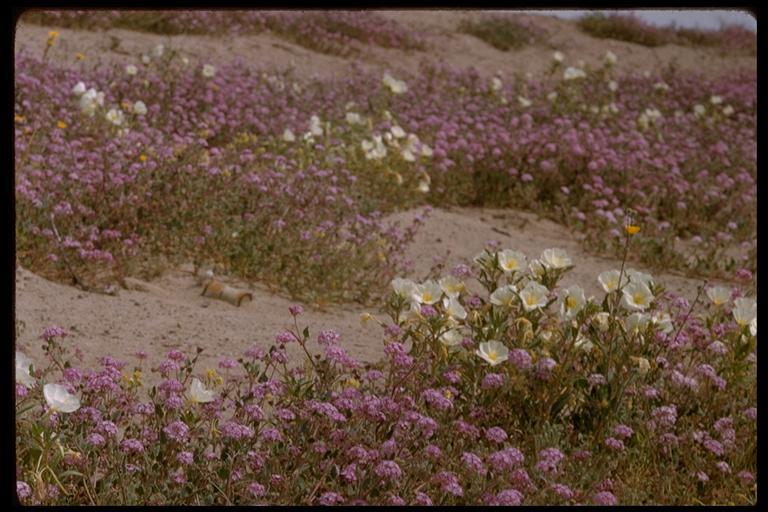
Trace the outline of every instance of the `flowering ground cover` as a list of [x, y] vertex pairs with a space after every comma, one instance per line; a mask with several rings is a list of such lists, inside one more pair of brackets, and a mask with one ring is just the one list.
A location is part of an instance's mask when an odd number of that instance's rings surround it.
[[[373, 70], [353, 60], [344, 74], [324, 78], [250, 66], [246, 59], [196, 63], [170, 45], [153, 46], [126, 65], [75, 58], [66, 64], [49, 58], [61, 35], [51, 30], [42, 53], [17, 52], [15, 101], [16, 243], [19, 264], [46, 277], [97, 292], [186, 263], [267, 285], [307, 304], [360, 303], [380, 307], [387, 321], [365, 314], [361, 321], [382, 327], [381, 360], [362, 362], [349, 355], [336, 331], [303, 324], [303, 306], [290, 306], [293, 329], [278, 333], [270, 347], [255, 346], [236, 359], [221, 360], [220, 372], [195, 366], [201, 352], [173, 350], [161, 361], [104, 359], [96, 370], [78, 367], [72, 333], [53, 325], [43, 332], [44, 358], [16, 353], [17, 494], [27, 504], [683, 504], [755, 502], [756, 434], [756, 76], [749, 70], [715, 78], [670, 67], [652, 72], [619, 72], [611, 50], [593, 67], [555, 50], [545, 74], [483, 77], [477, 70], [424, 61], [416, 72]], [[617, 258], [595, 277], [601, 293], [590, 297], [587, 283], [559, 284], [577, 262], [561, 248], [548, 249], [536, 258], [525, 248], [491, 244], [470, 261], [418, 282], [403, 278], [413, 267], [404, 252], [431, 211], [428, 206], [513, 208], [533, 212], [566, 226], [594, 253]], [[319, 52], [354, 57], [358, 43], [411, 50], [429, 48], [413, 31], [369, 13], [250, 13], [241, 19], [241, 31], [268, 29]], [[174, 32], [187, 26], [216, 35], [228, 18], [200, 11], [147, 18], [140, 14], [64, 15], [57, 22]], [[632, 269], [635, 264], [740, 282], [739, 286], [701, 286], [696, 297], [675, 296], [653, 275]], [[424, 207], [411, 223], [393, 222], [398, 213]]]

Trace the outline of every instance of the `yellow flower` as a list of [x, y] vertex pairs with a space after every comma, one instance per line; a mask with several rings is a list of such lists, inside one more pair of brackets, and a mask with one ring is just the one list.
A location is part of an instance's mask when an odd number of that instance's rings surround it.
[[374, 319], [373, 315], [367, 312], [365, 312], [361, 314], [360, 319], [361, 325], [364, 327], [372, 320]]
[[57, 123], [57, 127], [61, 129], [65, 129], [67, 126], [67, 124], [63, 121], [59, 120]]
[[145, 162], [147, 160], [147, 156], [145, 154], [141, 154], [139, 157], [139, 159], [141, 162]]
[[640, 227], [635, 225], [626, 225], [625, 230], [629, 235], [633, 235], [637, 234], [640, 230]]
[[14, 121], [17, 123], [23, 123], [25, 120], [26, 119], [22, 116], [18, 115], [14, 115]]
[[75, 55], [76, 60], [80, 61], [85, 60], [86, 57], [85, 54], [84, 54], [80, 52], [76, 52]]
[[50, 39], [51, 38], [55, 38], [59, 36], [60, 35], [59, 32], [55, 31], [49, 31], [48, 35]]
[[223, 379], [218, 374], [215, 369], [208, 369], [206, 373], [207, 378], [216, 385], [220, 385], [223, 383]]
[[356, 379], [353, 377], [349, 377], [346, 382], [348, 386], [358, 389], [360, 388], [360, 382]]

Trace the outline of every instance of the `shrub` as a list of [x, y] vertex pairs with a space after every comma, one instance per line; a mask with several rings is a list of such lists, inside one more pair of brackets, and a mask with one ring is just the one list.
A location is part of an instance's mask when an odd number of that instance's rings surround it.
[[523, 21], [513, 16], [507, 15], [488, 15], [478, 19], [464, 20], [459, 24], [458, 30], [478, 38], [495, 48], [502, 51], [507, 51], [539, 43], [545, 40], [547, 33], [531, 21]]

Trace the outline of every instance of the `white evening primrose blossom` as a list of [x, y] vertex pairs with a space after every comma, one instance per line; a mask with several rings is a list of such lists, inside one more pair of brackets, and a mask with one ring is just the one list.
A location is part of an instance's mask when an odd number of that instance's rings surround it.
[[557, 99], [558, 95], [559, 94], [555, 91], [551, 91], [547, 96], [547, 99], [552, 102], [553, 102]]
[[35, 380], [31, 375], [30, 368], [33, 364], [33, 361], [20, 351], [16, 351], [15, 356], [15, 382], [30, 388], [35, 385]]
[[407, 91], [407, 86], [405, 82], [401, 80], [397, 80], [388, 73], [385, 73], [382, 80], [385, 85], [390, 89], [392, 93], [397, 94], [401, 94]]
[[526, 285], [520, 292], [520, 297], [524, 308], [527, 313], [535, 309], [543, 307], [547, 304], [549, 291], [547, 288], [533, 281], [529, 281]]
[[78, 97], [83, 95], [86, 91], [87, 90], [86, 86], [84, 82], [80, 81], [73, 87], [72, 92], [74, 95], [78, 96]]
[[563, 75], [563, 80], [573, 80], [587, 77], [584, 70], [570, 66], [570, 67], [566, 68]]
[[722, 112], [725, 116], [729, 116], [733, 114], [734, 113], [734, 109], [731, 105], [727, 105], [723, 108]]
[[358, 113], [352, 112], [347, 112], [345, 118], [347, 123], [351, 125], [359, 124], [363, 124], [362, 118], [361, 117]]
[[641, 310], [647, 309], [650, 305], [654, 298], [648, 286], [642, 283], [631, 282], [623, 288], [623, 301], [626, 307], [630, 309]]
[[114, 108], [112, 108], [105, 114], [105, 119], [114, 125], [118, 126], [122, 125], [124, 118], [122, 111]]
[[430, 188], [430, 187], [429, 183], [425, 180], [420, 180], [416, 189], [420, 192], [425, 194], [429, 192]]
[[49, 383], [44, 386], [43, 391], [45, 399], [48, 405], [53, 411], [63, 413], [70, 413], [75, 411], [80, 408], [80, 401], [76, 396], [68, 392], [66, 387], [62, 385]]
[[625, 271], [628, 278], [631, 282], [638, 282], [644, 284], [650, 288], [654, 283], [653, 277], [649, 274], [638, 271], [630, 268]]
[[572, 265], [572, 260], [563, 249], [557, 248], [551, 248], [543, 251], [540, 259], [542, 264], [548, 269], [560, 269], [568, 267]]
[[[619, 284], [620, 270], [610, 270], [602, 272], [598, 276], [598, 280], [605, 292], [608, 293], [615, 291], [619, 288]], [[628, 283], [628, 278], [626, 274], [622, 277], [623, 283], [624, 284]]]
[[561, 291], [560, 298], [560, 314], [562, 318], [570, 319], [574, 317], [582, 310], [586, 303], [586, 300], [584, 291], [579, 285], [573, 285]]
[[509, 352], [508, 348], [503, 344], [495, 340], [489, 340], [491, 341], [481, 343], [478, 350], [476, 350], [476, 354], [487, 362], [492, 366], [495, 366], [507, 360]]
[[714, 95], [710, 97], [710, 103], [714, 104], [712, 105], [717, 105], [721, 104], [723, 100], [721, 96], [715, 95]]
[[417, 285], [414, 288], [412, 296], [413, 300], [421, 304], [425, 304], [430, 305], [434, 304], [440, 300], [442, 293], [440, 286], [434, 281], [430, 280]]
[[420, 322], [423, 318], [420, 312], [420, 305], [415, 302], [411, 302], [409, 309], [401, 312], [398, 318], [398, 323], [416, 323]]
[[162, 57], [162, 56], [164, 52], [165, 48], [163, 44], [158, 44], [154, 49], [153, 54], [157, 57]]
[[99, 94], [93, 87], [80, 96], [79, 105], [82, 113], [86, 115], [93, 116], [96, 110], [99, 105]]
[[147, 108], [143, 101], [138, 101], [134, 103], [133, 108], [133, 112], [137, 115], [146, 115], [147, 111]]
[[462, 320], [466, 319], [467, 315], [466, 311], [460, 303], [457, 298], [452, 298], [446, 297], [443, 299], [443, 303], [446, 312], [450, 317], [455, 319]]
[[607, 312], [599, 312], [592, 317], [592, 321], [595, 325], [601, 332], [605, 332], [609, 328], [609, 324], [610, 314]]
[[734, 307], [732, 311], [734, 318], [740, 327], [743, 327], [750, 324], [756, 317], [756, 300], [749, 298], [739, 298], [734, 301]]
[[574, 343], [574, 348], [587, 352], [590, 352], [594, 348], [594, 344], [585, 336], [579, 332], [576, 339]]
[[699, 118], [705, 115], [706, 111], [706, 107], [705, 106], [700, 104], [696, 104], [693, 108], [694, 113], [695, 117]]
[[618, 90], [618, 85], [616, 81], [612, 80], [608, 82], [608, 87], [610, 91], [615, 92]]
[[554, 61], [558, 63], [562, 63], [564, 60], [564, 55], [563, 53], [559, 51], [555, 51], [552, 55]]
[[406, 148], [400, 152], [403, 159], [409, 162], [413, 162], [417, 159], [411, 150]]
[[647, 358], [637, 357], [632, 356], [631, 359], [637, 364], [639, 373], [643, 375], [647, 374], [650, 369], [650, 363]]
[[216, 70], [215, 66], [209, 64], [205, 64], [202, 69], [202, 75], [207, 78], [211, 78], [215, 76]]
[[532, 102], [528, 99], [522, 96], [518, 96], [518, 101], [523, 108], [527, 108], [531, 106]]
[[463, 341], [463, 336], [458, 329], [449, 329], [443, 334], [439, 337], [439, 341], [443, 344], [450, 347], [457, 346]]
[[400, 126], [396, 125], [390, 129], [390, 132], [394, 138], [402, 138], [406, 137], [406, 133]]
[[531, 274], [536, 277], [540, 277], [544, 276], [545, 272], [545, 267], [539, 259], [535, 259], [530, 261], [528, 266]]
[[283, 133], [282, 138], [285, 142], [294, 142], [296, 139], [294, 134], [290, 129], [286, 129]]
[[310, 131], [313, 136], [323, 136], [323, 129], [321, 123], [321, 121], [317, 115], [313, 115], [310, 119], [309, 127]]
[[414, 282], [408, 279], [400, 278], [399, 277], [392, 280], [390, 284], [393, 289], [398, 296], [404, 299], [408, 299], [412, 297], [414, 293], [416, 285]]
[[719, 286], [715, 286], [707, 289], [706, 292], [707, 295], [714, 305], [718, 307], [723, 305], [729, 302], [731, 297], [731, 290], [725, 287]]
[[493, 77], [492, 81], [491, 82], [491, 90], [495, 92], [496, 92], [502, 89], [502, 84], [503, 86], [501, 79], [497, 77]]
[[617, 57], [612, 51], [608, 50], [605, 55], [604, 59], [607, 64], [612, 65], [616, 63], [617, 61]]
[[656, 312], [651, 316], [651, 321], [662, 333], [669, 334], [673, 329], [672, 319], [668, 313], [662, 313]]
[[133, 76], [137, 74], [138, 73], [138, 69], [135, 65], [131, 64], [130, 64], [125, 67], [125, 69], [126, 73], [131, 76]]
[[214, 401], [215, 397], [215, 391], [206, 389], [202, 382], [198, 378], [193, 378], [189, 391], [189, 396], [191, 401], [197, 403], [206, 403]]
[[652, 318], [647, 314], [639, 312], [635, 312], [627, 317], [625, 321], [625, 327], [628, 333], [632, 334], [637, 332], [641, 332], [645, 330]]
[[147, 64], [149, 64], [151, 60], [149, 56], [147, 55], [142, 55], [141, 58], [142, 63]]
[[513, 285], [506, 285], [498, 288], [491, 294], [490, 298], [490, 302], [495, 305], [500, 306], [511, 306], [514, 301], [517, 297], [517, 288]]
[[443, 292], [449, 297], [453, 298], [458, 297], [461, 292], [465, 290], [465, 286], [464, 282], [453, 276], [449, 275], [444, 277], [439, 280], [439, 284]]
[[498, 252], [497, 255], [500, 269], [506, 273], [523, 271], [527, 264], [527, 257], [523, 253], [513, 250], [507, 249]]
[[664, 82], [658, 82], [654, 84], [654, 89], [657, 90], [662, 91], [666, 91], [670, 90], [670, 89], [669, 85]]
[[755, 316], [749, 324], [749, 329], [752, 336], [756, 336], [757, 332], [757, 317]]

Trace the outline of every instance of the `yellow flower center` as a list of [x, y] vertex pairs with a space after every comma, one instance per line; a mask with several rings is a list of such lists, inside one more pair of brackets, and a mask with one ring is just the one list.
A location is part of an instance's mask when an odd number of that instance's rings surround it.
[[487, 355], [490, 360], [495, 362], [498, 356], [496, 351], [494, 350], [490, 350]]
[[535, 305], [537, 302], [537, 297], [534, 295], [528, 295], [526, 298], [526, 303], [529, 305]]
[[638, 226], [633, 225], [629, 225], [625, 227], [626, 232], [630, 235], [634, 235], [636, 234], [640, 231], [640, 227]]
[[644, 300], [644, 296], [645, 295], [640, 292], [636, 292], [633, 296], [633, 301], [637, 304], [643, 304]]
[[422, 297], [423, 298], [423, 302], [428, 302], [432, 301], [432, 294], [429, 292], [425, 292]]
[[61, 129], [63, 129], [67, 126], [65, 122], [60, 120], [60, 121], [57, 122], [57, 127]]
[[575, 298], [568, 296], [566, 300], [566, 306], [568, 310], [573, 309], [577, 306], [577, 302]]

